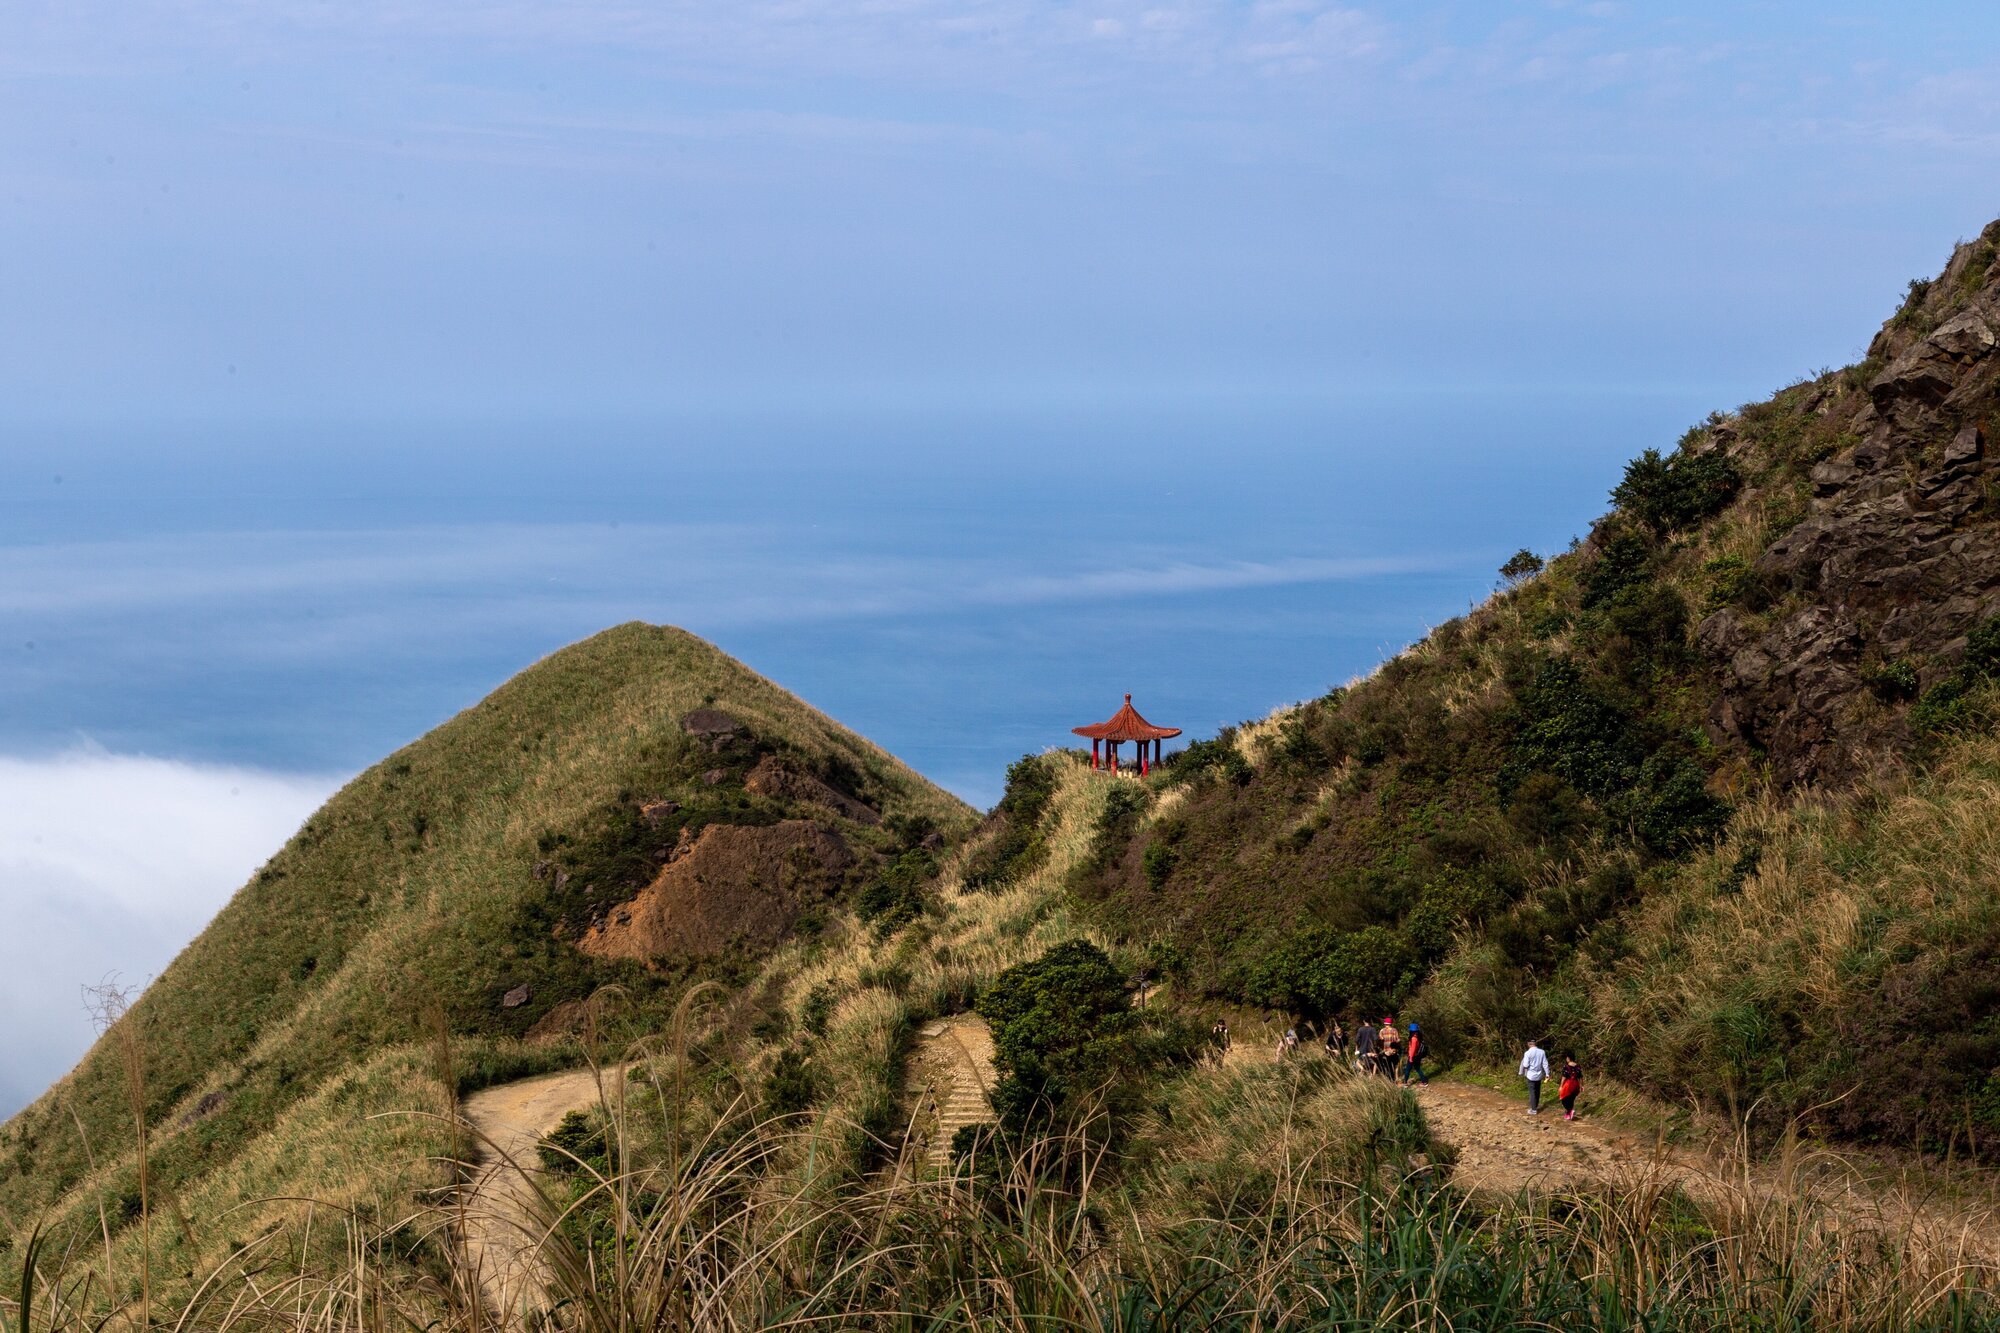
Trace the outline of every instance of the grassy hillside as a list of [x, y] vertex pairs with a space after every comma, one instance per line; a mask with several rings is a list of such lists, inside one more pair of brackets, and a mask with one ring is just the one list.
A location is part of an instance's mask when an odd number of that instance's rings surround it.
[[[670, 1020], [604, 1106], [569, 1122], [544, 1145], [551, 1195], [537, 1222], [550, 1285], [545, 1327], [596, 1333], [637, 1327], [971, 1329], [1545, 1328], [1959, 1330], [2000, 1328], [1976, 1231], [1926, 1226], [1903, 1197], [1872, 1199], [1796, 1160], [1771, 1171], [1722, 1162], [1696, 1196], [1642, 1171], [1515, 1200], [1464, 1194], [1450, 1176], [1455, 1149], [1432, 1136], [1421, 1099], [1314, 1055], [1274, 1065], [1264, 1031], [1239, 1012], [1239, 1060], [1164, 1063], [1144, 1072], [1121, 1108], [1124, 1134], [1066, 1133], [1060, 1121], [1012, 1138], [971, 1140], [971, 1154], [940, 1178], [923, 1137], [928, 1093], [907, 1055], [925, 1021], [1055, 977], [1054, 960], [1110, 949], [1111, 1003], [1086, 1023], [1113, 1040], [1070, 1047], [1095, 1059], [1178, 1022], [1206, 1030], [1200, 1001], [1170, 987], [1138, 1011], [1119, 979], [1172, 953], [1120, 948], [1090, 927], [1067, 890], [1130, 811], [1138, 783], [1094, 773], [1072, 756], [1048, 755], [1015, 766], [1008, 805], [917, 894], [913, 911], [886, 913], [880, 895], [834, 906], [821, 933], [792, 936], [765, 958], [755, 982]], [[308, 1255], [294, 1284], [273, 1285], [263, 1253], [223, 1256], [185, 1316], [190, 1326], [303, 1329], [361, 1320], [469, 1330], [495, 1326], [468, 1298], [475, 1279], [462, 1257], [408, 1243], [411, 1234], [442, 1234], [449, 1213], [435, 1204], [400, 1216], [325, 1216], [340, 1253]], [[92, 1314], [73, 1260], [63, 1289], [44, 1268], [41, 1323], [82, 1333]], [[1042, 1032], [1005, 1033], [998, 1046], [1057, 1038], [1080, 1015], [1059, 1004]], [[324, 1120], [314, 1105], [286, 1133], [300, 1147], [346, 1145], [341, 1136], [307, 1138]]]
[[1824, 373], [1691, 429], [1675, 448], [1635, 459], [1587, 540], [1545, 562], [1528, 552], [1509, 562], [1501, 592], [1351, 686], [1191, 748], [1147, 785], [1131, 785], [1071, 886], [1120, 937], [1169, 940], [1198, 988], [1314, 1017], [1397, 1008], [1431, 1021], [1442, 1052], [1499, 1060], [1539, 1033], [1666, 1096], [1804, 1115], [1850, 1134], [1930, 1145], [2000, 1142], [2000, 988], [1993, 921], [1992, 742], [2000, 664], [2000, 473], [1991, 456], [2000, 369], [2000, 223], [1911, 290], [1860, 365]]
[[[691, 978], [740, 981], [757, 963], [751, 950], [722, 941], [704, 957], [600, 957], [578, 948], [594, 924], [614, 915], [692, 846], [722, 846], [716, 828], [771, 828], [806, 820], [847, 849], [838, 866], [730, 862], [762, 892], [790, 892], [789, 921], [809, 932], [829, 902], [867, 890], [931, 833], [968, 826], [970, 811], [890, 757], [696, 638], [675, 629], [631, 624], [555, 653], [459, 716], [357, 777], [308, 821], [161, 976], [75, 1070], [0, 1131], [0, 1220], [17, 1233], [50, 1210], [117, 1230], [140, 1214], [134, 1089], [149, 1133], [149, 1199], [224, 1204], [218, 1184], [262, 1152], [274, 1169], [242, 1185], [254, 1194], [325, 1169], [299, 1160], [300, 1142], [254, 1146], [388, 1051], [415, 1051], [404, 1063], [460, 1090], [509, 1071], [581, 1058], [574, 1040], [584, 998], [611, 982], [628, 996], [610, 1040], [648, 1028]], [[410, 1088], [408, 1105], [436, 1110], [434, 1095]], [[352, 1095], [348, 1113], [384, 1100]]]

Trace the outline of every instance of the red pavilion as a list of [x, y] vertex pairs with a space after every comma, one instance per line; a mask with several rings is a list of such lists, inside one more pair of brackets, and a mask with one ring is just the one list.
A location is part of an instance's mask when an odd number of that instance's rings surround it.
[[[1107, 766], [1112, 773], [1118, 772], [1119, 761], [1118, 746], [1130, 740], [1138, 745], [1140, 774], [1148, 774], [1151, 762], [1158, 762], [1161, 755], [1161, 741], [1181, 735], [1181, 729], [1157, 726], [1148, 722], [1132, 706], [1131, 695], [1127, 692], [1122, 708], [1104, 723], [1073, 728], [1073, 733], [1092, 739], [1092, 770]], [[1104, 758], [1100, 761], [1100, 743], [1104, 748]]]

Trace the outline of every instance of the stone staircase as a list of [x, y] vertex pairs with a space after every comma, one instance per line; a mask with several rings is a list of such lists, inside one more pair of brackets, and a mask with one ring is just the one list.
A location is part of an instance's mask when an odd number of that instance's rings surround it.
[[986, 1095], [995, 1080], [991, 1037], [985, 1022], [972, 1013], [954, 1015], [927, 1026], [921, 1034], [912, 1064], [912, 1086], [919, 1098], [915, 1120], [924, 1138], [924, 1156], [933, 1170], [946, 1171], [951, 1163], [950, 1149], [953, 1138], [964, 1126], [991, 1122], [995, 1118]]

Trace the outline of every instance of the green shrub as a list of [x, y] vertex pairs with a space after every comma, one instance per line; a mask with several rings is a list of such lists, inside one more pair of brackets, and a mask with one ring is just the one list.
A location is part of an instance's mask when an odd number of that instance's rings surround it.
[[885, 937], [927, 913], [933, 907], [928, 889], [938, 870], [935, 858], [927, 851], [919, 849], [903, 853], [861, 891], [856, 900], [856, 910], [863, 920], [873, 923], [878, 937]]
[[964, 878], [966, 888], [995, 889], [1034, 869], [1047, 853], [1040, 820], [1056, 789], [1056, 769], [1041, 756], [1024, 756], [1008, 768], [1005, 791], [991, 818], [996, 827], [991, 837], [969, 860]]
[[1904, 657], [1869, 668], [1863, 672], [1864, 683], [1878, 700], [1887, 703], [1904, 701], [1916, 697], [1921, 685], [1916, 665]]
[[1920, 308], [1929, 294], [1932, 284], [1931, 279], [1920, 278], [1909, 280], [1903, 300], [1890, 322], [1897, 327], [1911, 327], [1917, 323]]
[[1758, 579], [1748, 560], [1734, 556], [1719, 556], [1706, 561], [1701, 567], [1704, 609], [1711, 612], [1747, 602]]
[[1920, 742], [1930, 742], [1983, 721], [1988, 692], [1983, 686], [2000, 680], [2000, 617], [1992, 617], [1968, 632], [1965, 654], [1956, 672], [1925, 691], [1907, 715], [1913, 733]]
[[573, 1110], [566, 1114], [555, 1129], [543, 1138], [537, 1146], [537, 1154], [546, 1169], [559, 1174], [565, 1174], [587, 1169], [604, 1175], [610, 1169], [611, 1139], [608, 1125], [597, 1110]]
[[1602, 625], [1615, 637], [1613, 645], [1608, 645], [1607, 664], [1629, 679], [1644, 671], [1679, 665], [1687, 655], [1689, 613], [1682, 597], [1670, 587], [1648, 583], [1630, 587], [1618, 595], [1602, 612]]
[[1680, 450], [1665, 458], [1656, 450], [1648, 449], [1628, 465], [1622, 481], [1611, 493], [1612, 503], [1657, 533], [1664, 534], [1694, 526], [1725, 508], [1741, 486], [1741, 478], [1734, 464], [1719, 448], [1698, 454]]
[[1194, 742], [1167, 759], [1176, 777], [1195, 778], [1212, 775], [1231, 785], [1242, 786], [1252, 778], [1253, 770], [1236, 746], [1232, 727], [1214, 739]]
[[1515, 705], [1508, 763], [1500, 770], [1503, 789], [1513, 790], [1532, 771], [1551, 773], [1576, 791], [1595, 798], [1605, 798], [1629, 786], [1638, 768], [1639, 756], [1629, 717], [1589, 683], [1580, 667], [1568, 657], [1548, 658], [1520, 694]]
[[1163, 888], [1179, 860], [1179, 852], [1168, 843], [1156, 840], [1148, 844], [1142, 858], [1142, 867], [1147, 883], [1156, 891]]
[[1645, 583], [1654, 550], [1653, 545], [1641, 535], [1628, 531], [1618, 533], [1606, 541], [1582, 577], [1582, 605], [1587, 610], [1606, 606], [1626, 591]]
[[1552, 843], [1564, 841], [1584, 831], [1590, 820], [1589, 811], [1573, 789], [1551, 772], [1532, 772], [1522, 779], [1509, 795], [1506, 812], [1509, 825], [1524, 837], [1538, 843]]
[[997, 1067], [1012, 1073], [1026, 1065], [1060, 1060], [1122, 1030], [1130, 1016], [1124, 976], [1101, 949], [1085, 940], [1072, 940], [1051, 947], [1038, 958], [1005, 970], [981, 993], [975, 1008], [991, 1027]]
[[1734, 810], [1730, 804], [1707, 791], [1707, 775], [1697, 763], [1687, 758], [1671, 759], [1656, 754], [1643, 765], [1630, 810], [1634, 830], [1641, 843], [1658, 856], [1671, 858], [1714, 840], [1725, 829]]
[[1476, 925], [1502, 904], [1501, 896], [1492, 885], [1463, 870], [1452, 870], [1429, 883], [1420, 891], [1417, 902], [1404, 919], [1401, 932], [1422, 958], [1432, 960], [1442, 957], [1449, 951], [1456, 933], [1468, 925]]
[[787, 1116], [802, 1113], [817, 1103], [824, 1094], [824, 1083], [806, 1051], [793, 1047], [782, 1051], [764, 1082], [762, 1097], [766, 1112], [773, 1116]]
[[1275, 1008], [1318, 1015], [1343, 1012], [1356, 1007], [1377, 1012], [1390, 1007], [1403, 995], [1417, 956], [1409, 941], [1396, 931], [1378, 925], [1350, 933], [1320, 925], [1302, 930], [1273, 952], [1252, 972], [1248, 989], [1251, 1000]]
[[980, 995], [974, 1008], [991, 1026], [997, 1068], [1003, 1076], [991, 1097], [1004, 1127], [1019, 1133], [1079, 1108], [1094, 1094], [1102, 1093], [1127, 1061], [1126, 1045], [1137, 1027], [1123, 975], [1102, 950], [1082, 939], [1056, 944], [1035, 960], [1006, 969]]
[[831, 983], [823, 982], [816, 985], [808, 992], [801, 1005], [800, 1024], [809, 1034], [822, 1037], [826, 1035], [827, 1026], [838, 998], [837, 991]]
[[2000, 679], [2000, 615], [1985, 621], [1969, 632], [1962, 669], [1974, 676], [1985, 679]]

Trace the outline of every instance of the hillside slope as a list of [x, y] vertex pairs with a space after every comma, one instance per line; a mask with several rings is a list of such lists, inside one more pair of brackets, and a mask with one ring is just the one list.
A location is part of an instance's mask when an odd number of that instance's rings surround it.
[[[969, 825], [972, 812], [895, 760], [697, 638], [678, 630], [631, 623], [558, 652], [346, 785], [252, 879], [72, 1072], [0, 1130], [0, 1230], [21, 1231], [52, 1207], [119, 1226], [140, 1211], [127, 1050], [140, 1056], [153, 1209], [163, 1196], [229, 1204], [208, 1188], [290, 1113], [395, 1050], [426, 1051], [404, 1063], [464, 1088], [513, 1069], [577, 1060], [584, 999], [609, 982], [624, 986], [623, 1025], [643, 1031], [690, 979], [740, 980], [775, 939], [811, 927], [831, 902], [863, 889], [920, 841]], [[352, 1110], [383, 1109], [356, 1093]], [[242, 1186], [269, 1188], [282, 1174]]]
[[[1401, 1005], [1433, 1021], [1440, 1049], [1500, 1060], [1537, 1032], [1668, 1095], [1803, 1114], [1865, 1138], [2000, 1139], [2000, 936], [1992, 922], [1991, 743], [2000, 652], [2000, 474], [1992, 453], [2000, 369], [2000, 222], [1910, 291], [1861, 364], [1823, 374], [1691, 429], [1670, 454], [1648, 451], [1632, 463], [1588, 539], [1546, 563], [1526, 552], [1509, 563], [1504, 590], [1355, 684], [1191, 749], [1107, 816], [1096, 854], [1072, 884], [1103, 922], [1135, 941], [1165, 936], [1201, 988], [1314, 1017]], [[1855, 919], [1799, 928], [1837, 898]], [[1791, 908], [1745, 925], [1750, 903]], [[1690, 967], [1691, 953], [1734, 967]]]

